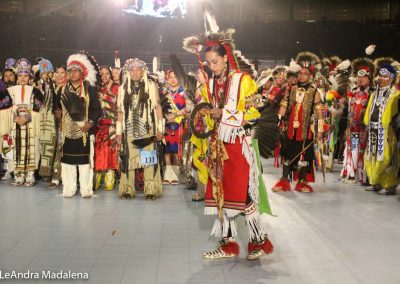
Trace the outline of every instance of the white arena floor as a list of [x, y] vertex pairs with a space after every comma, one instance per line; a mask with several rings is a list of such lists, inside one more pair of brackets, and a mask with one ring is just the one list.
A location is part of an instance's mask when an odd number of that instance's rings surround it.
[[345, 184], [338, 180], [339, 166], [334, 173], [328, 173], [326, 183], [322, 183], [322, 173], [318, 174], [315, 192], [311, 194], [302, 194], [297, 192], [273, 193], [269, 189], [280, 176], [281, 170], [272, 168], [272, 160], [264, 162], [264, 177], [275, 217], [268, 217], [266, 224], [270, 238], [275, 246], [274, 254], [252, 262], [246, 260], [247, 242], [247, 232], [243, 217], [239, 218], [241, 253], [239, 258], [219, 260], [202, 260], [202, 252], [215, 248], [216, 242], [209, 235], [214, 219], [203, 215], [203, 203], [192, 203], [191, 198], [193, 191], [186, 190], [183, 186], [165, 186], [163, 198], [153, 201], [146, 201], [140, 193], [134, 200], [119, 200], [116, 191], [108, 192], [100, 189], [92, 199], [83, 199], [79, 196], [67, 200], [61, 197], [61, 190], [49, 190], [43, 182], [32, 188], [12, 188], [7, 181], [0, 181], [0, 263], [1, 277], [10, 272], [38, 272], [41, 276], [43, 271], [88, 273], [89, 280], [0, 280], [5, 283], [141, 283], [205, 283], [209, 284], [226, 283], [341, 283], [362, 283], [381, 284], [400, 283], [400, 200], [398, 196], [380, 196], [373, 192], [366, 192], [361, 186]]

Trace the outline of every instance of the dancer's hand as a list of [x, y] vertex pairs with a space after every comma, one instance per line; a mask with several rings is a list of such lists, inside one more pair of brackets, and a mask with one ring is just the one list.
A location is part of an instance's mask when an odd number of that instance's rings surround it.
[[166, 115], [166, 118], [169, 123], [175, 122], [174, 121], [176, 117], [176, 114], [174, 113], [170, 113]]
[[216, 108], [214, 108], [209, 111], [209, 112], [212, 118], [220, 118], [222, 115], [222, 109]]
[[19, 117], [18, 116], [15, 120], [15, 121], [18, 125], [23, 126], [27, 123], [27, 119], [23, 116]]
[[91, 127], [93, 127], [93, 123], [88, 121], [85, 121], [84, 125], [81, 127], [81, 131], [84, 132], [88, 132]]
[[116, 136], [115, 140], [117, 145], [120, 145], [122, 142], [122, 135], [116, 135]]
[[57, 119], [61, 119], [62, 117], [62, 110], [60, 109], [56, 109], [54, 112], [55, 116]]
[[156, 135], [156, 141], [161, 141], [164, 137], [164, 135], [160, 132], [158, 131]]

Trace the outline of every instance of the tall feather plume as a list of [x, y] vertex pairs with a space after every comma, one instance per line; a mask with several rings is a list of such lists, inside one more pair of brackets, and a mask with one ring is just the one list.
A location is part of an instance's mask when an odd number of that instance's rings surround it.
[[[205, 0], [202, 2], [202, 6], [204, 17], [204, 23], [206, 34], [213, 33], [217, 33], [219, 32], [219, 28], [217, 23], [216, 20], [214, 12], [211, 5], [208, 1], [209, 0]], [[208, 32], [207, 26], [207, 22], [210, 29]]]
[[195, 97], [196, 87], [196, 83], [197, 81], [195, 77], [191, 76], [190, 76], [185, 72], [181, 63], [176, 54], [171, 54], [170, 57], [172, 68], [180, 84], [184, 89], [189, 99], [194, 103], [196, 103]]
[[157, 56], [155, 56], [153, 57], [152, 66], [152, 71], [153, 73], [157, 73], [158, 69], [158, 60]]
[[117, 49], [114, 53], [114, 66], [117, 68], [121, 68], [121, 64], [119, 52]]

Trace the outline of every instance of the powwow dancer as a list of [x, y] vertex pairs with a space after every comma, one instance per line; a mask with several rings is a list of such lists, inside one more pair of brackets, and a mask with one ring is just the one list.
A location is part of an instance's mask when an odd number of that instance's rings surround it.
[[[11, 130], [14, 152], [13, 150], [15, 182], [11, 183], [15, 186], [24, 185], [30, 187], [35, 184], [35, 180], [34, 171], [37, 169], [39, 160], [39, 141], [38, 139], [40, 131], [40, 116], [39, 112], [43, 102], [43, 96], [39, 90], [29, 85], [29, 81], [32, 75], [30, 62], [24, 57], [16, 62], [16, 71], [18, 78], [16, 86], [9, 87], [8, 91], [11, 97], [13, 103], [13, 107], [11, 111], [10, 119], [0, 122]], [[8, 110], [2, 110], [7, 112]]]
[[77, 169], [79, 172], [79, 180], [81, 196], [85, 198], [89, 198], [93, 196], [93, 157], [94, 151], [93, 138], [93, 134], [94, 127], [101, 114], [101, 109], [96, 87], [96, 83], [98, 79], [98, 67], [93, 58], [89, 56], [84, 51], [70, 56], [67, 61], [67, 67], [69, 78], [68, 82], [60, 91], [61, 105], [63, 113], [62, 128], [62, 144], [61, 148], [62, 154], [61, 160], [63, 189], [63, 197], [70, 198], [76, 194], [77, 188]]
[[396, 194], [396, 188], [398, 184], [398, 178], [397, 176], [400, 164], [399, 159], [398, 139], [395, 134], [395, 127], [398, 127], [399, 121], [393, 119], [399, 114], [398, 103], [399, 105], [400, 92], [396, 87], [396, 70], [391, 64], [394, 60], [384, 58], [375, 60], [378, 76], [377, 85], [375, 90], [371, 95], [364, 117], [364, 123], [368, 129], [368, 134], [366, 150], [364, 157], [365, 167], [369, 181], [372, 186], [372, 190], [382, 195], [392, 195]]
[[105, 174], [104, 178], [106, 190], [113, 190], [115, 183], [115, 174], [118, 167], [118, 156], [115, 137], [115, 129], [117, 117], [117, 99], [119, 86], [111, 80], [111, 71], [109, 67], [103, 65], [100, 70], [102, 85], [99, 95], [102, 111], [102, 116], [99, 120], [96, 126], [95, 143], [95, 152], [94, 169], [96, 174], [95, 179], [95, 190], [100, 188], [103, 171]]
[[40, 134], [41, 154], [41, 160], [40, 164], [39, 175], [47, 179], [51, 180], [54, 169], [54, 164], [56, 153], [58, 135], [55, 113], [56, 103], [57, 101], [55, 87], [53, 81], [53, 74], [54, 70], [51, 62], [45, 59], [41, 59], [38, 63], [40, 78], [40, 88], [44, 96], [44, 102], [40, 112], [41, 116]]
[[173, 70], [168, 70], [166, 73], [166, 85], [160, 89], [160, 97], [161, 101], [165, 101], [164, 108], [166, 123], [165, 129], [166, 131], [165, 139], [166, 143], [166, 149], [165, 158], [166, 164], [163, 182], [163, 184], [178, 184], [179, 182], [178, 176], [179, 172], [179, 164], [182, 154], [183, 124], [183, 120], [186, 113], [186, 95], [184, 89], [180, 86], [176, 76]]
[[135, 197], [135, 169], [144, 168], [144, 195], [146, 199], [154, 200], [162, 195], [162, 188], [159, 162], [160, 158], [157, 154], [158, 143], [163, 137], [165, 121], [162, 117], [162, 113], [159, 101], [158, 89], [155, 83], [148, 78], [148, 74], [145, 62], [136, 58], [127, 60], [124, 65], [123, 70], [125, 77], [123, 85], [120, 86], [118, 97], [118, 119], [116, 125], [116, 132], [118, 144], [122, 143], [121, 166], [121, 176], [119, 188], [119, 196], [122, 198], [131, 198]]
[[298, 85], [292, 88], [291, 92], [281, 102], [281, 107], [279, 114], [283, 117], [288, 114], [287, 126], [281, 149], [281, 154], [284, 159], [282, 178], [273, 186], [272, 190], [276, 192], [289, 191], [291, 190], [289, 178], [291, 172], [296, 171], [298, 181], [294, 190], [301, 192], [313, 192], [313, 188], [307, 183], [314, 180], [314, 173], [313, 169], [314, 153], [313, 148], [314, 140], [314, 136], [311, 125], [312, 114], [314, 113], [318, 127], [316, 135], [318, 139], [322, 139], [324, 122], [322, 112], [324, 107], [321, 101], [321, 95], [316, 87], [312, 82], [313, 76], [319, 63], [319, 57], [312, 53], [304, 52], [297, 56], [296, 61], [302, 68], [298, 74]]
[[352, 63], [352, 69], [353, 75], [357, 80], [357, 86], [347, 94], [348, 104], [348, 127], [346, 133], [346, 144], [344, 154], [344, 161], [341, 176], [346, 180], [353, 182], [359, 182], [363, 184], [367, 184], [367, 178], [364, 163], [364, 154], [366, 146], [368, 133], [363, 121], [365, 113], [371, 93], [373, 92], [372, 81], [375, 71], [375, 67], [371, 59], [365, 58], [357, 58]]
[[[239, 246], [235, 239], [237, 235], [236, 217], [244, 213], [249, 232], [247, 259], [252, 260], [273, 252], [273, 247], [266, 235], [261, 222], [259, 210], [262, 201], [259, 192], [259, 169], [252, 139], [245, 127], [260, 116], [259, 112], [252, 106], [252, 99], [257, 90], [257, 86], [250, 76], [238, 70], [238, 64], [233, 53], [233, 41], [232, 36], [234, 29], [219, 33], [217, 26], [213, 25], [210, 32], [205, 35], [187, 37], [184, 41], [184, 49], [197, 54], [201, 47], [205, 47], [205, 58], [212, 72], [212, 77], [202, 89], [203, 103], [197, 105], [192, 113], [193, 123], [196, 127], [192, 128], [196, 140], [203, 140], [209, 137], [209, 143], [206, 173], [199, 172], [203, 175], [208, 175], [205, 202], [205, 214], [217, 216], [210, 235], [221, 238], [217, 249], [204, 254], [203, 258], [214, 259], [239, 256]], [[207, 133], [199, 132], [202, 123]]]

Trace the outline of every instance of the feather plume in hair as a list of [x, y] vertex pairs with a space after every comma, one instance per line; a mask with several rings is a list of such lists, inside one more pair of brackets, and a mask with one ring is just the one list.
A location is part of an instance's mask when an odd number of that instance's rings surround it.
[[194, 103], [196, 103], [195, 97], [196, 87], [197, 81], [195, 77], [189, 75], [185, 72], [181, 63], [176, 55], [177, 54], [171, 54], [170, 57], [171, 62], [173, 71], [179, 83], [184, 89], [186, 94], [190, 100]]
[[196, 53], [197, 51], [201, 51], [203, 47], [207, 47], [210, 43], [219, 43], [223, 45], [223, 44], [227, 43], [231, 45], [233, 51], [234, 47], [234, 43], [232, 35], [235, 33], [235, 29], [228, 29], [227, 31], [223, 31], [218, 33], [211, 33], [209, 34], [203, 33], [199, 35], [196, 35], [188, 37], [183, 40], [183, 48], [187, 51], [192, 53]]
[[216, 21], [215, 14], [210, 3], [206, 0], [205, 0], [202, 2], [202, 6], [204, 18], [205, 31], [207, 32], [208, 31], [207, 26], [207, 22], [209, 27], [211, 33], [216, 33], [220, 30]]
[[306, 51], [304, 52], [300, 52], [297, 56], [295, 60], [297, 64], [299, 64], [302, 68], [306, 68], [308, 69], [314, 74], [319, 70], [320, 70], [322, 66], [321, 65], [320, 59], [316, 54], [311, 52]]

